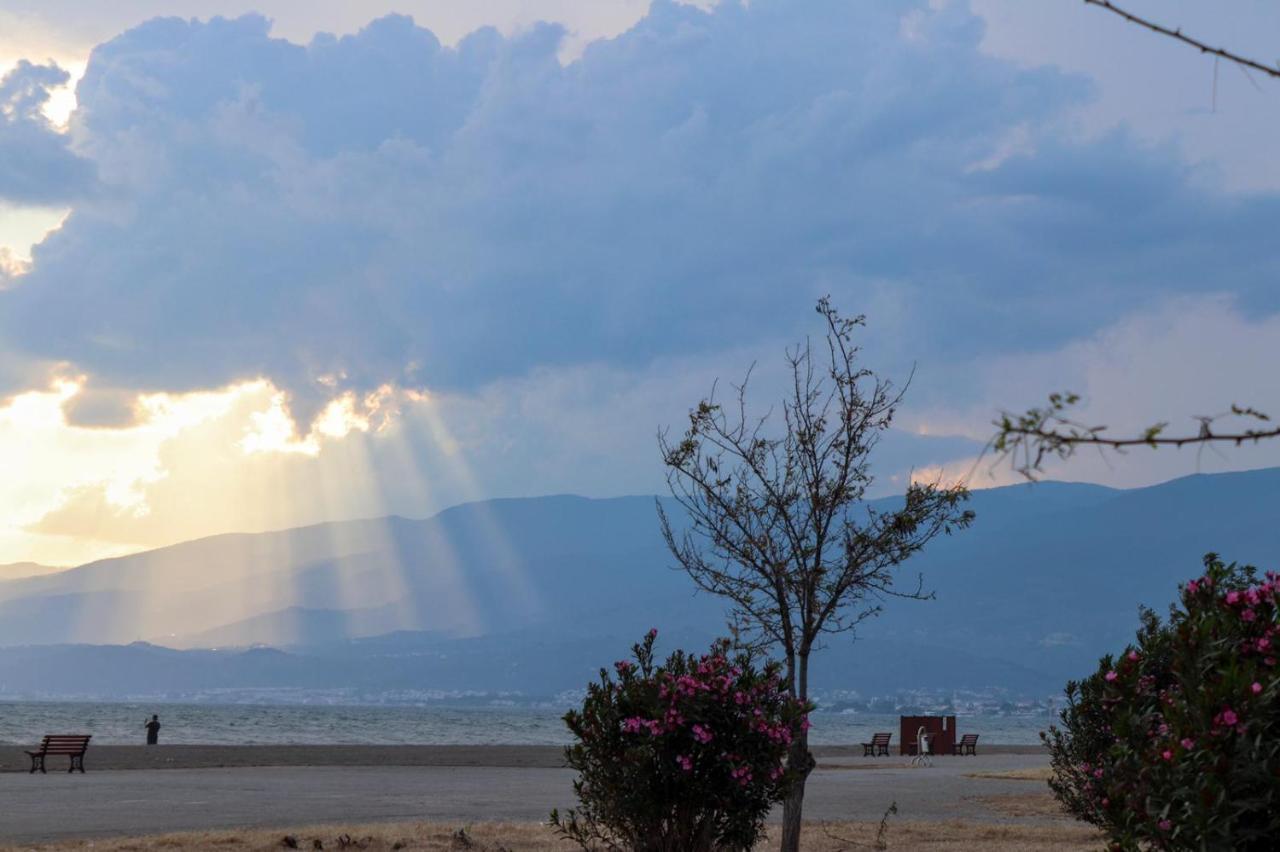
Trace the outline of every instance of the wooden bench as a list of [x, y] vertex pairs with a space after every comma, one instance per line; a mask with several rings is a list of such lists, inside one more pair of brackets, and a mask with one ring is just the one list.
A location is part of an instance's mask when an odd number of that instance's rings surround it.
[[953, 755], [962, 755], [966, 754], [976, 756], [976, 744], [979, 738], [978, 734], [967, 734], [962, 737], [960, 741], [953, 746]]
[[34, 773], [38, 769], [44, 774], [47, 755], [67, 755], [70, 760], [68, 772], [72, 772], [77, 769], [84, 774], [84, 757], [91, 735], [45, 735], [37, 751], [26, 751], [32, 762], [30, 773]]
[[875, 733], [870, 743], [861, 743], [864, 749], [864, 756], [889, 756], [889, 745], [891, 738], [891, 733]]

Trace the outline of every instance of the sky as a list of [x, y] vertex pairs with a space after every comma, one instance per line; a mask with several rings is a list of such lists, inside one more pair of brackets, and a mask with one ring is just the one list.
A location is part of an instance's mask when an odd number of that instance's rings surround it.
[[[71, 564], [207, 535], [392, 513], [420, 517], [464, 500], [568, 492], [601, 496], [662, 491], [656, 432], [679, 423], [716, 380], [737, 380], [754, 363], [753, 390], [768, 401], [784, 387], [783, 348], [819, 330], [812, 305], [822, 295], [867, 320], [862, 349], [869, 365], [912, 386], [876, 461], [881, 493], [935, 474], [987, 488], [1018, 477], [980, 454], [998, 410], [1023, 410], [1057, 389], [1083, 393], [1083, 419], [1123, 431], [1170, 419], [1173, 429], [1238, 403], [1280, 410], [1273, 360], [1280, 341], [1280, 256], [1272, 249], [1280, 208], [1280, 166], [1268, 141], [1280, 134], [1280, 83], [1222, 65], [1073, 0], [666, 2], [631, 0], [405, 0], [401, 2], [7, 0], [0, 12], [0, 531], [0, 560]], [[1189, 473], [1280, 465], [1280, 446], [1078, 457], [1045, 474], [1132, 488]], [[1133, 9], [1270, 63], [1280, 56], [1280, 9], [1259, 0], [1223, 6], [1132, 0]]]

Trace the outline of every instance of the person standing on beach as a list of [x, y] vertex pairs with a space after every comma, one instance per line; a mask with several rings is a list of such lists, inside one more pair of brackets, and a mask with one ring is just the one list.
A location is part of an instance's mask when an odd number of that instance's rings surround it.
[[154, 745], [158, 744], [158, 736], [161, 725], [158, 719], [158, 715], [153, 714], [150, 720], [143, 724], [147, 732], [147, 745]]

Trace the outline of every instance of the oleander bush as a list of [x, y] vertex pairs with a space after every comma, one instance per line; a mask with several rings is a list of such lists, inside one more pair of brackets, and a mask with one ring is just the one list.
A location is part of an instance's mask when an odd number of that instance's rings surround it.
[[727, 639], [716, 642], [705, 656], [677, 651], [659, 666], [652, 660], [656, 631], [633, 647], [634, 660], [617, 661], [612, 674], [602, 668], [598, 682], [590, 684], [581, 710], [570, 711], [564, 718], [575, 740], [566, 750], [567, 763], [580, 774], [573, 787], [580, 804], [563, 815], [553, 810], [550, 825], [584, 848], [628, 849], [643, 852], [698, 852], [705, 850], [749, 850], [757, 843], [772, 805], [784, 797], [793, 779], [786, 766], [787, 747], [807, 723], [807, 707], [784, 691], [776, 662], [759, 666], [749, 653], [733, 652]]
[[1225, 564], [1212, 553], [1205, 558], [1205, 573], [1181, 586], [1180, 602], [1163, 622], [1151, 611], [1143, 611], [1137, 641], [1117, 658], [1103, 657], [1098, 671], [1083, 681], [1067, 684], [1068, 705], [1061, 714], [1062, 725], [1043, 734], [1052, 756], [1051, 789], [1070, 813], [1102, 828], [1111, 838], [1113, 849], [1274, 850], [1280, 836], [1280, 677], [1278, 667], [1280, 577], [1270, 571], [1260, 580], [1254, 567]]

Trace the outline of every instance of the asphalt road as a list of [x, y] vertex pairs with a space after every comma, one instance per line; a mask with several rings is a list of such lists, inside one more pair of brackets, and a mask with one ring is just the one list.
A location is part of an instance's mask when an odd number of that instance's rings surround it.
[[[572, 806], [571, 770], [554, 768], [474, 766], [288, 766], [284, 767], [90, 771], [84, 775], [54, 771], [46, 775], [9, 772], [0, 774], [0, 842], [26, 843], [65, 838], [147, 834], [186, 830], [303, 825], [321, 823], [425, 820], [460, 823], [484, 820], [543, 821], [552, 807]], [[980, 818], [1006, 822], [1008, 818], [986, 811], [974, 798], [1043, 791], [1043, 782], [970, 778], [967, 773], [1047, 766], [1046, 756], [1002, 754], [963, 758], [938, 758], [932, 768], [909, 768], [901, 758], [870, 760], [847, 757], [826, 758], [812, 777], [805, 800], [808, 820], [879, 819], [891, 801], [897, 801], [900, 819]]]

